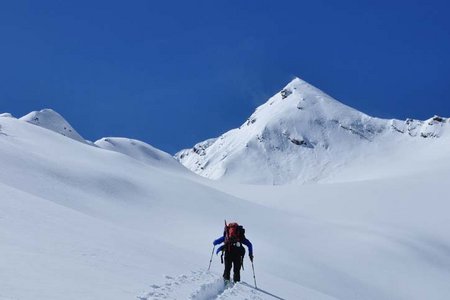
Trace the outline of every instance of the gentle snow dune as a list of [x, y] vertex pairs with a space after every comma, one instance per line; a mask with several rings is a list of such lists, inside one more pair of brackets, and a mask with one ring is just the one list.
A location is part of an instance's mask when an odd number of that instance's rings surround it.
[[[384, 152], [384, 157], [369, 153], [365, 161], [363, 156], [318, 184], [271, 186], [241, 185], [203, 179], [169, 167], [162, 153], [162, 166], [151, 160], [144, 163], [130, 149], [129, 140], [123, 140], [126, 154], [83, 143], [19, 119], [1, 117], [0, 125], [0, 299], [170, 299], [399, 299], [448, 299], [450, 271], [450, 204], [447, 198], [450, 167], [449, 141], [444, 137], [425, 144], [409, 141], [396, 151]], [[221, 234], [224, 219], [241, 222], [246, 228], [248, 238], [254, 243], [256, 275], [261, 292], [248, 287], [254, 283], [248, 257], [242, 275], [244, 283], [227, 290], [220, 283], [222, 266], [218, 257], [214, 257], [211, 274], [206, 272], [212, 247], [211, 241]], [[398, 159], [407, 154], [411, 161]]]
[[[426, 121], [420, 121], [409, 119], [405, 121], [374, 118], [362, 113], [339, 102], [323, 92], [300, 79], [296, 78], [279, 92], [258, 108], [241, 127], [227, 132], [218, 138], [199, 143], [191, 149], [183, 150], [176, 154], [176, 158], [189, 169], [205, 177], [213, 179], [221, 179], [233, 182], [257, 184], [283, 184], [297, 182], [316, 182], [334, 175], [356, 159], [367, 154], [383, 156], [385, 152], [395, 150], [396, 146], [413, 141], [419, 146], [437, 138], [448, 135], [450, 124], [450, 120], [436, 116]], [[411, 158], [406, 156], [403, 160], [407, 161]]]
[[161, 169], [178, 171], [179, 172], [188, 172], [188, 170], [177, 161], [169, 154], [141, 141], [127, 138], [107, 137], [99, 140], [94, 143], [98, 147], [109, 150], [125, 154], [142, 162]]

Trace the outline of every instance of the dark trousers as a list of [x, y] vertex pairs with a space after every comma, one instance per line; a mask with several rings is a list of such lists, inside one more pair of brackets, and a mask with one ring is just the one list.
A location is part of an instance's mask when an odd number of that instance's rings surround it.
[[226, 280], [230, 280], [230, 274], [232, 267], [233, 269], [233, 281], [235, 282], [239, 282], [240, 280], [240, 271], [242, 263], [241, 259], [241, 255], [240, 251], [225, 251], [225, 257], [224, 261], [225, 267], [223, 277]]

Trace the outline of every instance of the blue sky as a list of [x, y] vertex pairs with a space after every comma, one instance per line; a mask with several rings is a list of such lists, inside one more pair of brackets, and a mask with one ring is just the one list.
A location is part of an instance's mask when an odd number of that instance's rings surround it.
[[320, 1], [267, 1], [263, 0], [193, 1], [15, 1], [2, 1], [0, 9], [0, 110], [20, 116], [33, 110], [52, 108], [59, 112], [87, 139], [95, 140], [104, 136], [122, 136], [140, 139], [171, 153], [205, 139], [216, 136], [243, 123], [254, 109], [296, 76], [308, 81], [344, 103], [374, 116], [403, 119], [409, 117], [424, 119], [437, 114], [450, 117], [450, 5], [445, 1]]

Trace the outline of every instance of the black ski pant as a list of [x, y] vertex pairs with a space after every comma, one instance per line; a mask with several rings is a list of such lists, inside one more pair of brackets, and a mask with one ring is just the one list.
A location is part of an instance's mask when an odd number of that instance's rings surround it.
[[232, 267], [233, 269], [233, 281], [235, 282], [239, 282], [240, 280], [240, 271], [242, 264], [242, 260], [241, 253], [238, 252], [240, 251], [225, 251], [225, 257], [224, 261], [225, 267], [223, 277], [226, 280], [230, 280], [230, 274]]

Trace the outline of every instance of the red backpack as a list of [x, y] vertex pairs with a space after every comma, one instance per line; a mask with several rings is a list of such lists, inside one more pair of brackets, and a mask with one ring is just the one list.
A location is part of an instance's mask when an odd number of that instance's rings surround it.
[[241, 243], [245, 240], [245, 230], [242, 226], [237, 223], [231, 223], [227, 225], [226, 221], [225, 219], [225, 223], [224, 236], [225, 236], [224, 245], [225, 246], [222, 250], [221, 261], [223, 264], [223, 256], [226, 250], [230, 251], [233, 249], [238, 250], [242, 261], [245, 254], [245, 250]]
[[241, 243], [245, 238], [245, 230], [242, 226], [237, 223], [229, 223], [225, 228], [225, 244], [233, 244], [238, 242]]

